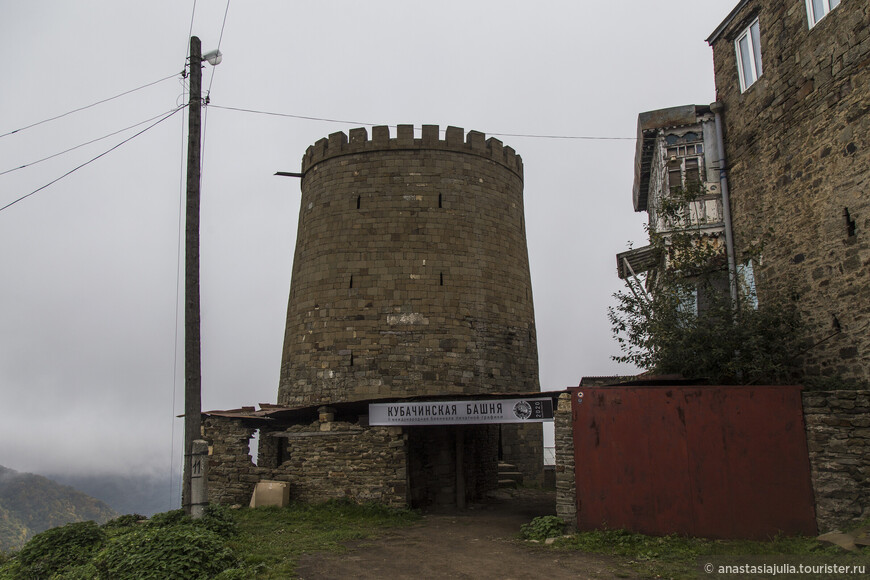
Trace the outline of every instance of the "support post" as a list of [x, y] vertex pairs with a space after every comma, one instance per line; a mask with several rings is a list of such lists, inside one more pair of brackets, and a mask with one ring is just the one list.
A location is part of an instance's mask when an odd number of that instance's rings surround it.
[[184, 441], [184, 471], [182, 493], [182, 506], [187, 514], [191, 515], [191, 482], [193, 442], [201, 437], [201, 389], [199, 247], [200, 181], [200, 137], [202, 57], [200, 40], [194, 36], [190, 39], [189, 82], [190, 86], [188, 130], [186, 222], [185, 249], [185, 418]]
[[192, 518], [197, 519], [202, 517], [208, 504], [207, 478], [208, 476], [208, 443], [204, 440], [198, 439], [193, 441], [191, 459], [191, 491], [190, 514]]
[[456, 491], [456, 507], [459, 509], [465, 509], [466, 505], [466, 493], [464, 463], [464, 428], [461, 424], [455, 427], [455, 453], [456, 467], [455, 465], [456, 481], [455, 487]]

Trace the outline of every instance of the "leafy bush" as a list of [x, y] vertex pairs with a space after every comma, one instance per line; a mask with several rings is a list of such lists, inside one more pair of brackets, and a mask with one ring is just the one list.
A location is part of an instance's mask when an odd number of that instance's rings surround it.
[[108, 530], [124, 528], [135, 524], [141, 521], [147, 520], [147, 517], [140, 514], [126, 514], [113, 519], [102, 525], [103, 529]]
[[521, 536], [525, 539], [542, 541], [552, 537], [557, 537], [562, 535], [566, 524], [560, 517], [552, 516], [542, 516], [534, 518], [529, 524], [525, 524], [521, 526]]
[[235, 558], [223, 539], [215, 533], [198, 525], [183, 524], [179, 525], [150, 525], [135, 529], [114, 539], [93, 561], [101, 577], [116, 580], [161, 580], [167, 578], [183, 578], [187, 579], [210, 578], [235, 564]]
[[106, 541], [106, 533], [93, 521], [71, 523], [65, 526], [50, 529], [35, 536], [25, 545], [16, 556], [23, 576], [29, 578], [47, 578], [67, 568], [87, 564]]
[[218, 535], [226, 539], [233, 537], [238, 533], [238, 525], [230, 510], [224, 506], [215, 504], [211, 504], [206, 507], [205, 512], [202, 518], [198, 520], [193, 520], [195, 524], [209, 530]]

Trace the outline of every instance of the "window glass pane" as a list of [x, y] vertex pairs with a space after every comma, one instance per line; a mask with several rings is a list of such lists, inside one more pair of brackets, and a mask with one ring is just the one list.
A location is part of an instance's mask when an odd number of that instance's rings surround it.
[[755, 76], [754, 80], [762, 75], [762, 70], [760, 32], [759, 22], [756, 20], [750, 27], [750, 32], [752, 39], [753, 49], [755, 64]]
[[749, 40], [748, 35], [742, 37], [739, 41], [739, 54], [741, 66], [741, 70], [743, 74], [743, 79], [744, 89], [751, 85], [755, 80], [752, 74], [752, 67], [749, 48]]
[[830, 9], [834, 9], [835, 8], [839, 5], [840, 1], [841, 0], [830, 0]]
[[686, 190], [693, 193], [697, 193], [700, 185], [700, 176], [698, 159], [696, 158], [686, 159], [685, 176]]
[[814, 23], [821, 19], [824, 16], [825, 12], [824, 0], [812, 0], [812, 22]]

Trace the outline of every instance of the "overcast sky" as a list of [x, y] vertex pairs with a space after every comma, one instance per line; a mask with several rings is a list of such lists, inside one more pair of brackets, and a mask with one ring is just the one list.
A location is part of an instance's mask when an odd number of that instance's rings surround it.
[[[127, 2], [112, 0], [0, 0], [0, 173], [0, 207], [27, 195], [141, 131], [187, 101], [181, 80], [191, 28], [206, 52], [220, 45], [224, 63], [203, 71], [212, 106], [206, 109], [202, 191], [202, 305], [203, 407], [207, 410], [276, 401], [281, 351], [300, 197], [298, 180], [273, 176], [276, 171], [298, 171], [306, 147], [330, 133], [368, 124], [452, 125], [483, 132], [629, 139], [566, 139], [499, 136], [524, 158], [527, 233], [534, 294], [542, 389], [553, 390], [577, 384], [582, 376], [635, 372], [610, 360], [617, 352], [605, 311], [622, 283], [616, 276], [615, 253], [644, 243], [644, 215], [632, 212], [631, 196], [636, 118], [642, 111], [714, 100], [712, 53], [705, 40], [738, 0], [630, 0], [621, 2], [476, 0], [331, 2], [245, 1], [207, 0]], [[179, 224], [184, 178], [185, 118], [183, 110], [102, 157], [0, 213], [0, 464], [21, 471], [168, 472], [171, 460], [179, 464], [183, 383], [183, 308], [179, 311]], [[38, 126], [24, 127], [161, 79], [153, 86]], [[348, 121], [341, 123], [236, 112], [218, 106]], [[39, 160], [149, 119], [153, 121], [45, 161]]]

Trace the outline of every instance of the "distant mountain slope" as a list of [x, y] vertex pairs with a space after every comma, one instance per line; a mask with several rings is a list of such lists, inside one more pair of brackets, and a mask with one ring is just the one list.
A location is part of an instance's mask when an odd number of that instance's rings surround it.
[[147, 516], [180, 508], [181, 475], [176, 473], [174, 478], [164, 474], [139, 473], [127, 475], [113, 474], [90, 475], [86, 474], [67, 474], [44, 472], [45, 476], [62, 484], [70, 486], [104, 502], [122, 514], [135, 513]]
[[8, 550], [20, 547], [24, 542], [35, 534], [50, 528], [72, 522], [90, 520], [102, 523], [118, 515], [114, 510], [104, 503], [70, 487], [62, 485], [42, 476], [26, 473], [22, 473], [0, 466], [0, 550]]

